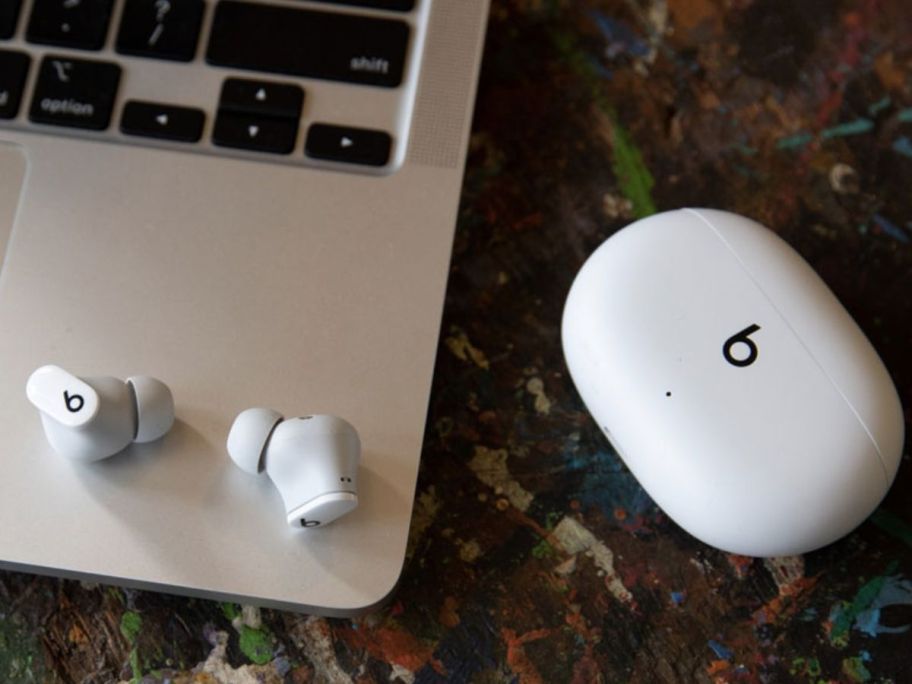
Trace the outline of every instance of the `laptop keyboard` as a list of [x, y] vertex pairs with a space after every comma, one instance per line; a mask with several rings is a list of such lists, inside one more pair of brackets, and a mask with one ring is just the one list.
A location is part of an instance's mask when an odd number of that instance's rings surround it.
[[117, 140], [215, 153], [236, 151], [266, 158], [282, 157], [295, 163], [380, 168], [390, 166], [405, 106], [403, 90], [414, 29], [411, 20], [416, 0], [330, 0], [259, 2], [231, 0], [0, 0], [0, 126], [73, 134], [92, 132]]

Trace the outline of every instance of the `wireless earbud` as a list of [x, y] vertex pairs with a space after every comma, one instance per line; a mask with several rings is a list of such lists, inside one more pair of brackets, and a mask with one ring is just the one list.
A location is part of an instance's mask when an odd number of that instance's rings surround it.
[[169, 431], [174, 421], [174, 406], [172, 394], [167, 386], [156, 379], [144, 376], [133, 376], [124, 381], [110, 377], [102, 377], [81, 379], [56, 366], [48, 365], [35, 370], [28, 380], [26, 389], [27, 397], [39, 410], [46, 437], [53, 449], [62, 455], [77, 461], [96, 461], [116, 454], [133, 442], [149, 442], [159, 439]]
[[316, 415], [287, 419], [271, 409], [253, 408], [240, 413], [234, 421], [227, 440], [227, 449], [233, 461], [247, 473], [257, 474], [265, 470], [280, 492], [285, 505], [288, 524], [294, 527], [315, 527], [329, 523], [357, 507], [357, 473], [360, 456], [360, 439], [354, 427], [341, 418], [329, 415]]

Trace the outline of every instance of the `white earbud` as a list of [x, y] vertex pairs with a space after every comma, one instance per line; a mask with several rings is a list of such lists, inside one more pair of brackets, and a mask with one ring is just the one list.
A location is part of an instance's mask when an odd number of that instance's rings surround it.
[[280, 492], [285, 505], [288, 524], [294, 527], [314, 527], [324, 525], [346, 514], [358, 506], [357, 473], [360, 454], [360, 439], [354, 427], [341, 418], [328, 415], [315, 415], [285, 420], [277, 411], [254, 407], [243, 412], [235, 419], [228, 437], [227, 448], [233, 461], [247, 473], [257, 474], [265, 470]]
[[149, 442], [161, 438], [169, 431], [174, 421], [174, 402], [169, 388], [158, 380], [144, 376], [133, 376], [124, 381], [110, 377], [102, 377], [81, 379], [56, 366], [48, 365], [35, 370], [28, 380], [26, 389], [27, 397], [39, 410], [46, 436], [53, 449], [62, 455], [78, 461], [96, 461], [116, 454], [133, 442]]

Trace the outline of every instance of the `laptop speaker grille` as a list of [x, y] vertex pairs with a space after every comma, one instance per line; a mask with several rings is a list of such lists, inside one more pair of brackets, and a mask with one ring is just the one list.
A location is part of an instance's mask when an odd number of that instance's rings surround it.
[[483, 40], [484, 31], [479, 29], [479, 22], [486, 19], [485, 0], [437, 0], [429, 22], [424, 67], [418, 88], [408, 152], [409, 160], [420, 164], [453, 169], [461, 164], [466, 121], [472, 110], [466, 106], [474, 86], [475, 72], [464, 65], [473, 63], [478, 47], [478, 41]]

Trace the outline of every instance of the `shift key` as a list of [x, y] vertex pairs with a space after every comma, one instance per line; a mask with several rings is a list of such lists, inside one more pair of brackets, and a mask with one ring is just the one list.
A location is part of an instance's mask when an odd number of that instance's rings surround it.
[[288, 6], [221, 0], [216, 6], [206, 54], [207, 62], [217, 66], [332, 80], [391, 88], [399, 86], [403, 78], [410, 31], [408, 24], [400, 20], [344, 13], [315, 11]]
[[109, 125], [121, 73], [120, 67], [113, 63], [74, 59], [49, 54], [42, 60], [29, 114], [30, 120], [37, 123], [104, 131]]

